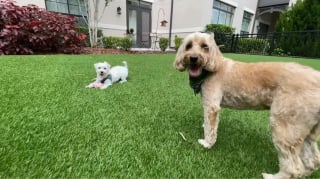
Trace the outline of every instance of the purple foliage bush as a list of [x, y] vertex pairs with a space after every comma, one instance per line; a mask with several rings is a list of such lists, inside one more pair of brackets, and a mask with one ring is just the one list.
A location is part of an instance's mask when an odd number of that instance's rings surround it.
[[73, 16], [68, 16], [57, 13], [47, 11], [34, 5], [23, 6], [21, 7], [14, 4], [14, 1], [10, 0], [0, 0], [0, 54], [22, 54], [45, 53], [80, 53], [86, 36], [77, 32], [76, 25], [76, 20]]

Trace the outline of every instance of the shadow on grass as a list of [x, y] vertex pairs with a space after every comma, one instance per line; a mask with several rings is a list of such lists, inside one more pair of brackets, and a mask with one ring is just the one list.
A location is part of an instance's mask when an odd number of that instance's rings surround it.
[[[210, 170], [205, 175], [199, 177], [209, 177], [216, 176], [220, 178], [244, 178], [261, 177], [261, 172], [275, 173], [278, 169], [277, 155], [274, 147], [272, 141], [268, 127], [268, 115], [266, 112], [248, 111], [240, 111], [224, 109], [220, 114], [220, 122], [218, 130], [218, 136], [216, 144], [209, 150], [203, 148], [197, 143], [197, 139], [203, 137], [202, 119], [201, 115], [189, 115], [190, 120], [184, 123], [183, 128], [184, 131], [189, 131], [192, 139], [192, 145], [188, 145], [188, 147], [192, 147], [198, 150], [200, 157], [204, 161], [212, 166], [205, 166]], [[197, 122], [189, 122], [193, 120]]]

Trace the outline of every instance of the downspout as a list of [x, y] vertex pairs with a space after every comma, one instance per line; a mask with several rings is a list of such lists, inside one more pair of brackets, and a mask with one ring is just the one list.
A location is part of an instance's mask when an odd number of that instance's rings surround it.
[[170, 20], [169, 35], [169, 48], [171, 48], [171, 42], [172, 30], [172, 26], [173, 12], [173, 5], [174, 1], [173, 3], [174, 0], [171, 0], [171, 5]]

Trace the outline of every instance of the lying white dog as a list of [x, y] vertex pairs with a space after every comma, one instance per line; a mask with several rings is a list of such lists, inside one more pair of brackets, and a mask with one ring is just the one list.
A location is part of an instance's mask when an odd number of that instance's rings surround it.
[[95, 82], [92, 83], [86, 86], [86, 88], [94, 88], [105, 89], [115, 83], [119, 81], [122, 83], [128, 81], [126, 80], [128, 76], [128, 69], [127, 62], [125, 61], [123, 61], [124, 66], [116, 66], [111, 68], [111, 66], [109, 63], [105, 62], [98, 63], [94, 64], [94, 66], [96, 70], [97, 76]]

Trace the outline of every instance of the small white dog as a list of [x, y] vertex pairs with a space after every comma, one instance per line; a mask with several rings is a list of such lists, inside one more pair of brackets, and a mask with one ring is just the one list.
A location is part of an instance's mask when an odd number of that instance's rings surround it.
[[116, 66], [111, 68], [111, 66], [109, 63], [105, 62], [98, 63], [94, 64], [94, 66], [96, 70], [97, 76], [95, 82], [92, 83], [86, 86], [86, 88], [96, 88], [105, 89], [115, 83], [119, 81], [122, 83], [128, 81], [126, 80], [128, 76], [128, 69], [127, 62], [125, 61], [123, 61], [124, 66]]

